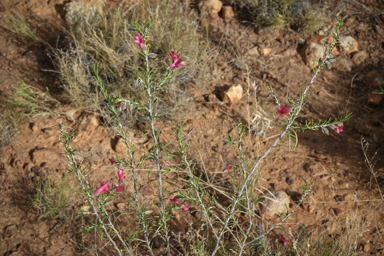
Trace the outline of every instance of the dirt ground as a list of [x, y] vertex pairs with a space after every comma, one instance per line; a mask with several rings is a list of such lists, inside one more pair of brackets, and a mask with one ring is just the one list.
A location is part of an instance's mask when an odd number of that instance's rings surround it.
[[[355, 213], [371, 225], [361, 238], [359, 255], [382, 255], [384, 251], [384, 204], [376, 184], [383, 188], [384, 182], [384, 129], [384, 101], [371, 93], [384, 84], [384, 2], [379, 0], [345, 1], [343, 14], [352, 15], [347, 19], [344, 35], [352, 36], [358, 43], [358, 52], [366, 51], [367, 58], [349, 69], [335, 65], [332, 69], [323, 69], [312, 87], [312, 100], [304, 107], [304, 113], [309, 115], [302, 120], [334, 118], [351, 111], [354, 115], [346, 124], [341, 135], [334, 132], [328, 136], [319, 131], [308, 131], [299, 134], [298, 147], [293, 151], [282, 145], [274, 149], [259, 171], [261, 176], [259, 185], [268, 189], [285, 190], [290, 196], [290, 210], [301, 196], [301, 186], [313, 182], [313, 193], [307, 203], [295, 212], [296, 218], [292, 218], [284, 225], [296, 232], [302, 226], [322, 229], [332, 234], [345, 225], [346, 219]], [[184, 131], [188, 132], [199, 123], [190, 140], [189, 155], [193, 160], [210, 171], [210, 177], [215, 177], [215, 184], [225, 188], [230, 174], [223, 171], [232, 161], [232, 152], [222, 145], [227, 133], [233, 133], [236, 121], [246, 121], [255, 106], [261, 97], [267, 104], [268, 114], [276, 111], [273, 100], [268, 98], [270, 85], [280, 97], [294, 96], [306, 86], [312, 76], [312, 69], [304, 61], [300, 54], [304, 41], [301, 35], [291, 30], [275, 31], [261, 30], [242, 22], [245, 17], [235, 8], [235, 17], [229, 21], [221, 17], [211, 20], [204, 20], [200, 31], [203, 35], [207, 24], [212, 46], [222, 49], [222, 55], [214, 65], [220, 75], [206, 84], [206, 90], [195, 91], [194, 98], [197, 107], [184, 125]], [[69, 224], [42, 220], [30, 206], [29, 197], [33, 192], [36, 178], [29, 174], [38, 167], [44, 175], [57, 182], [66, 171], [67, 162], [58, 135], [57, 125], [60, 120], [75, 130], [78, 152], [78, 160], [90, 165], [88, 172], [91, 183], [114, 178], [116, 170], [107, 160], [116, 153], [122, 154], [121, 144], [102, 124], [94, 114], [64, 106], [60, 110], [65, 114], [58, 116], [37, 116], [27, 122], [9, 144], [0, 150], [0, 255], [109, 255], [107, 250], [100, 248], [94, 233], [88, 237], [78, 231], [86, 219], [76, 217], [75, 211], [83, 204], [78, 198], [73, 201], [74, 216]], [[51, 60], [51, 49], [44, 44], [16, 35], [0, 27], [0, 93], [7, 92], [20, 76], [26, 83], [41, 89], [48, 87], [53, 95], [59, 95], [59, 80]], [[34, 32], [50, 44], [59, 47], [65, 43], [64, 5], [69, 1], [59, 0], [32, 0], [28, 1], [0, 0], [0, 19], [2, 23], [10, 12], [23, 14]], [[273, 126], [264, 139], [250, 134], [246, 134], [246, 147], [256, 155], [271, 144], [280, 130]], [[233, 84], [241, 84], [247, 92], [240, 101], [231, 106], [220, 104], [221, 99], [219, 94]], [[376, 153], [374, 160], [377, 183], [366, 165], [361, 143], [362, 136], [369, 144], [368, 156], [372, 157]], [[188, 229], [187, 221], [194, 222], [195, 216], [185, 212], [171, 222], [173, 229]], [[142, 177], [141, 191], [148, 202], [155, 189], [152, 182]], [[161, 139], [162, 143], [174, 140], [170, 122], [166, 124]], [[151, 142], [139, 140], [143, 133], [137, 129], [130, 134], [137, 138], [137, 147], [148, 148]], [[269, 54], [255, 56], [248, 53], [255, 46], [270, 50]], [[131, 189], [127, 190], [116, 198], [116, 204], [130, 197]], [[356, 53], [347, 54], [342, 52], [339, 57], [351, 61]], [[168, 178], [177, 181], [178, 175], [170, 174]], [[195, 4], [191, 3], [191, 10], [198, 12]], [[335, 6], [336, 11], [340, 1], [333, 1]], [[177, 190], [177, 185], [170, 188]]]

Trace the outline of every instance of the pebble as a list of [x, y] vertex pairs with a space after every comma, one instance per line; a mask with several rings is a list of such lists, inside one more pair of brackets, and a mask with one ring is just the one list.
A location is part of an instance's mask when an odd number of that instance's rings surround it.
[[302, 57], [304, 61], [307, 65], [312, 66], [316, 68], [318, 65], [318, 63], [311, 60], [318, 60], [318, 59], [323, 57], [323, 46], [319, 44], [313, 42], [309, 42], [311, 43], [307, 44], [302, 48], [301, 53]]
[[356, 52], [358, 49], [358, 43], [353, 37], [349, 36], [341, 36], [339, 40], [340, 48], [342, 51], [348, 54], [354, 52]]
[[264, 205], [262, 206], [263, 210], [265, 216], [270, 218], [277, 214], [285, 213], [286, 212], [286, 208], [289, 203], [289, 197], [286, 192], [279, 190], [275, 190], [277, 191], [272, 192], [274, 196], [268, 193], [264, 196]]
[[121, 203], [116, 203], [116, 208], [120, 210], [123, 210], [126, 206], [127, 204], [123, 202], [119, 202]]
[[226, 102], [228, 106], [230, 106], [237, 102], [242, 98], [243, 94], [243, 89], [241, 85], [239, 84], [235, 86], [234, 85], [232, 86], [226, 91], [220, 93], [222, 100]]
[[213, 18], [217, 18], [219, 13], [221, 9], [223, 4], [221, 1], [215, 0], [203, 0], [199, 2], [198, 7], [199, 11], [204, 15], [208, 15]]
[[352, 62], [353, 62], [355, 66], [359, 66], [363, 64], [368, 58], [369, 57], [367, 52], [365, 51], [362, 51], [355, 53], [352, 58]]
[[222, 15], [225, 20], [229, 20], [233, 18], [235, 15], [233, 11], [233, 10], [232, 6], [226, 6], [222, 8]]

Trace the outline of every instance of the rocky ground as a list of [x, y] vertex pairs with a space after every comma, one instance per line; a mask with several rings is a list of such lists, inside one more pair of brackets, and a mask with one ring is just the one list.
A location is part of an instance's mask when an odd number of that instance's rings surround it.
[[[384, 134], [383, 130], [384, 120], [382, 97], [374, 92], [384, 85], [384, 24], [383, 1], [348, 1], [342, 14], [349, 14], [340, 45], [333, 55], [337, 58], [331, 69], [323, 69], [312, 88], [312, 98], [303, 110], [306, 115], [302, 120], [334, 118], [352, 111], [354, 116], [346, 123], [341, 134], [333, 132], [329, 136], [318, 131], [299, 133], [298, 147], [293, 151], [282, 145], [275, 148], [260, 170], [259, 186], [275, 192], [292, 209], [300, 198], [302, 185], [313, 182], [313, 193], [285, 225], [295, 233], [301, 226], [322, 232], [337, 233], [354, 214], [364, 222], [369, 223], [369, 227], [362, 237], [358, 251], [360, 255], [381, 255], [384, 249], [383, 202], [378, 187], [383, 188], [384, 181], [383, 148]], [[184, 131], [188, 132], [199, 123], [190, 140], [189, 155], [194, 161], [208, 170], [212, 183], [228, 191], [228, 180], [232, 171], [224, 172], [233, 159], [232, 152], [222, 142], [228, 133], [233, 133], [236, 121], [246, 121], [253, 116], [255, 107], [261, 108], [260, 99], [267, 103], [263, 109], [267, 117], [276, 110], [273, 100], [268, 98], [270, 85], [281, 98], [297, 95], [307, 84], [312, 77], [311, 60], [321, 57], [323, 40], [329, 40], [335, 23], [331, 23], [316, 34], [305, 38], [292, 30], [269, 31], [255, 28], [244, 23], [240, 9], [231, 7], [230, 1], [225, 1], [221, 12], [191, 2], [191, 10], [196, 12], [208, 8], [209, 16], [200, 20], [202, 35], [208, 27], [212, 47], [220, 48], [220, 55], [211, 68], [217, 70], [217, 75], [200, 90], [195, 90], [193, 100], [197, 107], [184, 125]], [[75, 130], [78, 151], [77, 159], [89, 165], [89, 182], [94, 183], [114, 177], [116, 170], [107, 160], [114, 154], [124, 154], [122, 142], [108, 131], [95, 114], [65, 106], [59, 108], [60, 116], [37, 116], [27, 121], [8, 145], [0, 149], [0, 255], [106, 255], [96, 247], [95, 234], [87, 236], [77, 231], [87, 219], [72, 217], [69, 224], [40, 220], [38, 214], [29, 205], [29, 196], [33, 193], [35, 181], [49, 177], [57, 183], [66, 171], [67, 163], [59, 139], [57, 125], [59, 121]], [[38, 88], [48, 87], [53, 95], [60, 95], [57, 86], [59, 82], [50, 58], [50, 49], [46, 46], [14, 34], [0, 27], [0, 91], [7, 92], [20, 76], [29, 84]], [[0, 17], [3, 22], [10, 12], [18, 12], [26, 16], [31, 28], [52, 45], [64, 43], [61, 26], [65, 26], [65, 0], [44, 1], [40, 0], [26, 1], [2, 0], [0, 4]], [[254, 156], [266, 149], [273, 141], [279, 131], [277, 127], [271, 127], [263, 138], [247, 133], [245, 144]], [[171, 222], [171, 228], [176, 232], [187, 232], [190, 223], [199, 223], [199, 216], [186, 212], [180, 212]], [[224, 91], [239, 84], [243, 90], [242, 98], [230, 106], [222, 103]], [[140, 193], [150, 203], [156, 190], [151, 180], [142, 178]], [[148, 149], [151, 145], [151, 140], [144, 138], [142, 130], [132, 130], [129, 134], [139, 148]], [[376, 181], [366, 164], [362, 148], [362, 138], [369, 143], [368, 156], [376, 155], [373, 161]], [[116, 198], [115, 210], [130, 209], [125, 199], [131, 197], [132, 190], [128, 189]], [[174, 140], [170, 122], [166, 122], [159, 142], [164, 143]], [[181, 183], [177, 183], [178, 175], [170, 173], [168, 178], [177, 182], [168, 189], [176, 191]], [[83, 204], [79, 198], [72, 201], [73, 215]], [[265, 218], [272, 223], [278, 220], [276, 212], [267, 212]], [[271, 235], [272, 239], [280, 237], [277, 231]], [[177, 162], [169, 161], [176, 166]]]

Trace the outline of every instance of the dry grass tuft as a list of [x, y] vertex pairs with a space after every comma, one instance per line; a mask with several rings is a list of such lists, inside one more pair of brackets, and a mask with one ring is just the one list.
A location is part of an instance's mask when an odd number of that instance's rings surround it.
[[18, 111], [15, 107], [10, 106], [6, 106], [2, 112], [1, 110], [0, 117], [0, 149], [5, 146], [9, 144], [10, 140], [20, 128], [21, 126], [24, 122], [24, 118], [23, 114]]
[[[65, 93], [68, 99], [79, 109], [86, 109], [101, 114], [108, 123], [109, 117], [103, 106], [103, 99], [93, 79], [93, 66], [99, 63], [99, 73], [111, 95], [124, 97], [128, 99], [145, 100], [145, 94], [132, 86], [135, 76], [135, 71], [144, 64], [140, 57], [138, 45], [133, 43], [134, 37], [138, 33], [131, 30], [132, 25], [135, 21], [140, 24], [151, 23], [150, 33], [154, 40], [151, 43], [151, 51], [162, 56], [150, 60], [155, 68], [159, 70], [158, 75], [170, 64], [167, 58], [172, 48], [189, 65], [178, 70], [177, 74], [167, 85], [159, 102], [157, 112], [159, 116], [181, 122], [192, 105], [189, 90], [191, 84], [195, 85], [205, 78], [208, 68], [208, 64], [202, 60], [203, 50], [200, 46], [197, 34], [198, 25], [193, 16], [187, 13], [187, 6], [176, 1], [168, 0], [165, 1], [145, 1], [132, 5], [124, 5], [114, 6], [102, 12], [91, 9], [93, 15], [84, 15], [70, 18], [75, 21], [69, 34], [70, 42], [66, 49], [57, 50], [57, 67], [60, 73]], [[128, 112], [124, 113], [129, 123], [144, 122], [144, 118], [137, 112]], [[82, 12], [77, 5], [76, 12], [70, 12], [72, 16]]]
[[241, 7], [247, 9], [252, 16], [252, 18], [256, 25], [264, 28], [273, 29], [290, 28], [300, 32], [303, 34], [310, 34], [322, 28], [326, 19], [323, 14], [318, 8], [318, 4], [310, 0], [269, 0], [265, 1], [259, 0], [235, 0], [234, 2]]

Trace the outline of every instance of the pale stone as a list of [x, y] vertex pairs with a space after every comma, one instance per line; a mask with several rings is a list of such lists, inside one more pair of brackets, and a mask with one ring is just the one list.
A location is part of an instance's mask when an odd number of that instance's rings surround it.
[[367, 52], [365, 51], [361, 51], [356, 53], [355, 53], [352, 58], [353, 63], [357, 66], [358, 66], [362, 65], [365, 61], [369, 57]]
[[289, 196], [284, 191], [278, 190], [271, 193], [274, 195], [272, 195], [269, 193], [265, 194], [263, 201], [262, 208], [263, 213], [264, 211], [264, 216], [270, 218], [274, 216], [279, 214], [286, 213], [289, 202]]
[[358, 43], [353, 37], [349, 36], [341, 36], [339, 40], [340, 48], [342, 51], [348, 54], [354, 52], [358, 51]]
[[224, 8], [223, 6], [222, 14], [224, 19], [228, 20], [233, 18], [235, 15], [233, 11], [233, 10], [232, 6], [225, 6]]
[[319, 44], [312, 42], [303, 47], [302, 51], [301, 49], [301, 54], [303, 59], [306, 64], [312, 66], [316, 68], [318, 65], [318, 63], [311, 60], [318, 60], [321, 58], [323, 58], [323, 46]]
[[199, 2], [198, 7], [200, 11], [203, 15], [208, 15], [213, 18], [217, 18], [219, 13], [221, 9], [223, 4], [221, 1], [215, 0], [203, 0]]
[[243, 93], [243, 89], [241, 85], [239, 84], [235, 86], [231, 86], [227, 91], [221, 93], [220, 95], [223, 101], [226, 101], [228, 106], [230, 106], [235, 103], [239, 101], [242, 97]]

